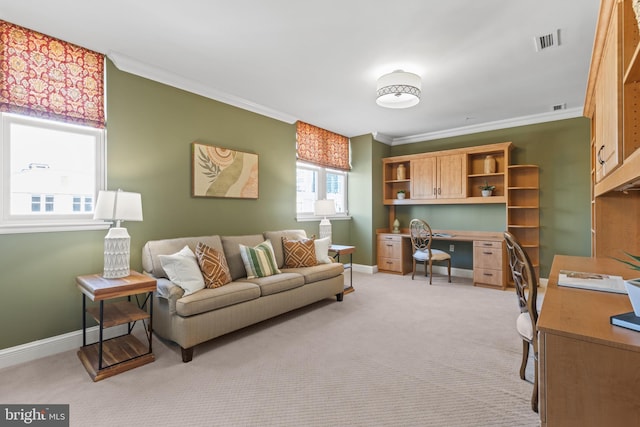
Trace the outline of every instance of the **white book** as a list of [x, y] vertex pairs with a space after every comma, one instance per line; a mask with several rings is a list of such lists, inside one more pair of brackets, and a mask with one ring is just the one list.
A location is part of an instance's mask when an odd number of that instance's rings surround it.
[[570, 271], [566, 270], [561, 270], [559, 274], [558, 285], [561, 286], [585, 289], [590, 290], [627, 294], [623, 278], [618, 276], [596, 273]]

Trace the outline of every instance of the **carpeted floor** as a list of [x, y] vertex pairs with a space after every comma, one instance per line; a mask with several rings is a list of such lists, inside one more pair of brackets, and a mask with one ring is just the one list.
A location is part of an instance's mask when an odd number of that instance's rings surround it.
[[327, 300], [196, 347], [192, 363], [182, 364], [178, 347], [154, 338], [155, 362], [93, 384], [73, 350], [0, 371], [0, 403], [70, 404], [70, 422], [72, 426], [459, 426], [539, 426], [539, 417], [530, 408], [532, 384], [521, 380], [518, 375], [521, 353], [521, 342], [514, 328], [518, 310], [514, 292], [473, 287], [469, 280], [457, 278], [450, 285], [443, 276], [435, 276], [433, 285], [429, 287], [427, 278], [381, 274], [370, 275], [354, 272], [355, 293], [345, 296], [343, 303]]

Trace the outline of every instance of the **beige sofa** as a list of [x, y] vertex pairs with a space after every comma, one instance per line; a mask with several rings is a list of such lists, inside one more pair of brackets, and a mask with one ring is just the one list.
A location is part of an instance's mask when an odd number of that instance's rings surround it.
[[[158, 336], [176, 343], [181, 347], [183, 363], [192, 360], [194, 346], [228, 333], [329, 297], [335, 297], [342, 302], [344, 288], [343, 265], [339, 263], [327, 263], [309, 267], [293, 268], [284, 268], [284, 256], [282, 238], [295, 239], [306, 237], [304, 230], [282, 230], [242, 236], [204, 236], [150, 241], [145, 244], [142, 251], [142, 263], [144, 272], [156, 278], [158, 283], [153, 302], [153, 330]], [[169, 280], [160, 260], [160, 255], [170, 255], [179, 251], [187, 245], [194, 251], [199, 241], [210, 247], [223, 252], [231, 275], [232, 282], [220, 287], [203, 289], [186, 296], [184, 290]], [[240, 251], [240, 243], [251, 248], [267, 240], [271, 241], [276, 262], [281, 273], [266, 277], [248, 279]]]

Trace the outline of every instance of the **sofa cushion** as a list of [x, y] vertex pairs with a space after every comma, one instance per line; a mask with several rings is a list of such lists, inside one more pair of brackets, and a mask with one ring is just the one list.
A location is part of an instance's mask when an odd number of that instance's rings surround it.
[[186, 245], [194, 252], [199, 241], [214, 249], [222, 251], [223, 247], [220, 237], [216, 235], [211, 236], [190, 237], [148, 241], [144, 246], [142, 252], [142, 262], [143, 270], [157, 278], [168, 278], [168, 276], [163, 268], [159, 259], [159, 255], [166, 255], [173, 254], [181, 250]]
[[321, 264], [311, 267], [306, 267], [286, 269], [281, 270], [284, 273], [297, 273], [303, 276], [306, 284], [331, 278], [342, 274], [344, 270], [343, 264], [339, 263], [332, 263], [330, 264]]
[[266, 277], [247, 279], [240, 279], [240, 281], [246, 281], [254, 283], [260, 287], [261, 292], [261, 296], [269, 295], [285, 291], [305, 285], [305, 279], [301, 274], [290, 272], [288, 273], [283, 273]]
[[228, 266], [233, 280], [248, 276], [240, 252], [239, 244], [252, 247], [261, 243], [265, 240], [263, 234], [256, 234], [254, 235], [232, 236], [222, 236], [221, 240]]
[[291, 240], [283, 237], [282, 242], [284, 253], [284, 268], [310, 267], [311, 266], [317, 265], [314, 240], [313, 239]]
[[196, 249], [196, 257], [204, 279], [205, 287], [210, 288], [214, 288], [219, 287], [231, 282], [231, 277], [224, 253], [210, 247], [202, 242], [198, 242]]
[[216, 288], [206, 288], [194, 294], [179, 299], [176, 303], [176, 311], [178, 315], [185, 317], [214, 310], [255, 299], [260, 297], [260, 289], [258, 285], [248, 282], [232, 282], [224, 286]]
[[326, 238], [314, 239], [315, 250], [317, 263], [323, 264], [326, 263], [331, 263], [333, 262], [332, 258], [328, 254], [328, 250], [331, 243], [329, 237], [324, 237]]
[[277, 267], [271, 242], [268, 240], [265, 241], [253, 247], [251, 247], [240, 244], [240, 251], [242, 259], [243, 260], [248, 279], [259, 277], [265, 277], [280, 273], [280, 271]]
[[264, 232], [264, 240], [270, 240], [272, 243], [277, 264], [279, 269], [284, 267], [284, 251], [282, 243], [282, 239], [286, 238], [290, 240], [299, 240], [307, 238], [306, 230], [289, 229], [291, 230], [270, 231]]
[[189, 295], [204, 288], [205, 286], [203, 277], [195, 255], [188, 246], [184, 246], [179, 252], [169, 255], [158, 255], [163, 268], [172, 282], [184, 289], [185, 295]]

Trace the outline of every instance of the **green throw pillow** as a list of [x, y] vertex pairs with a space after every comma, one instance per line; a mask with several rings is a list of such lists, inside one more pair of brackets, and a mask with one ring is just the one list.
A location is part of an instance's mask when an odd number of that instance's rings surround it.
[[254, 247], [250, 247], [240, 244], [240, 252], [247, 274], [248, 279], [259, 277], [265, 277], [280, 273], [276, 263], [272, 245], [269, 239]]

